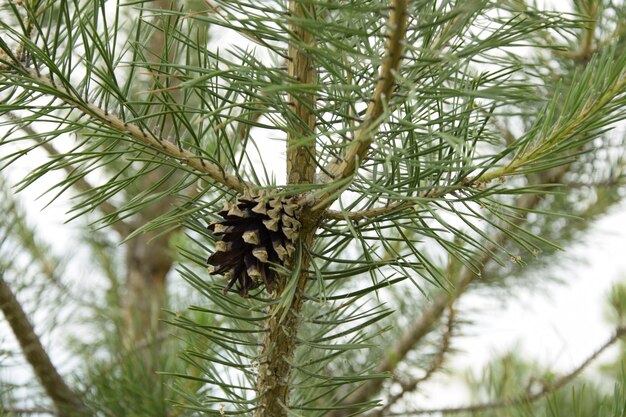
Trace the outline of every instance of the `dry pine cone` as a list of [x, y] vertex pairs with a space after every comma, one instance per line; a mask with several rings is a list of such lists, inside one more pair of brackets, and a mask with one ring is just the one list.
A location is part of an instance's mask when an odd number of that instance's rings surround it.
[[300, 225], [297, 219], [300, 207], [295, 203], [293, 198], [268, 198], [261, 194], [246, 193], [234, 202], [228, 203], [218, 214], [224, 219], [208, 225], [208, 229], [221, 239], [214, 244], [216, 250], [208, 259], [210, 275], [222, 274], [229, 280], [224, 290], [228, 292], [236, 283], [239, 294], [245, 297], [249, 291], [264, 283], [267, 288], [271, 286], [277, 275], [271, 268], [272, 264], [284, 265], [286, 260], [293, 255]]

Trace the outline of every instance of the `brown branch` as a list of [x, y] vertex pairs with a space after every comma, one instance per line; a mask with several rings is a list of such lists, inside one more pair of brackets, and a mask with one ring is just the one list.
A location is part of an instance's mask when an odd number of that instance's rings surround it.
[[392, 0], [390, 8], [391, 10], [388, 23], [387, 43], [385, 49], [385, 56], [379, 74], [379, 79], [369, 104], [362, 124], [356, 134], [355, 140], [348, 149], [343, 161], [329, 166], [326, 170], [335, 180], [350, 177], [367, 154], [377, 128], [381, 122], [380, 118], [385, 113], [385, 108], [391, 97], [396, 78], [395, 73], [399, 67], [403, 50], [408, 17], [406, 0]]
[[[325, 219], [342, 220], [349, 220], [356, 221], [366, 219], [371, 219], [393, 213], [405, 209], [409, 208], [417, 203], [413, 200], [396, 201], [385, 206], [353, 211], [326, 210], [321, 214]], [[457, 185], [452, 185], [445, 187], [438, 187], [425, 190], [415, 196], [415, 200], [419, 199], [423, 200], [425, 199], [442, 197], [446, 195], [465, 188], [477, 186], [477, 184], [467, 178], [461, 181], [457, 181]]]
[[[382, 121], [382, 117], [392, 96], [396, 78], [395, 74], [398, 70], [404, 48], [404, 43], [407, 25], [408, 14], [407, 9], [408, 0], [390, 0], [390, 15], [388, 21], [388, 29], [384, 57], [379, 73], [379, 78], [359, 130], [355, 134], [355, 139], [349, 146], [343, 159], [328, 166], [323, 171], [329, 173], [331, 181], [339, 184], [353, 175], [367, 155], [376, 133]], [[330, 206], [337, 196], [333, 198], [334, 192], [324, 191], [310, 195], [311, 201], [315, 204], [312, 211], [319, 212]]]
[[[464, 267], [460, 272], [452, 290], [440, 292], [422, 312], [418, 319], [411, 325], [397, 344], [388, 350], [388, 354], [375, 369], [374, 373], [393, 373], [397, 367], [415, 347], [435, 328], [435, 324], [439, 321], [445, 310], [467, 291], [468, 287], [478, 275], [468, 267]], [[384, 383], [384, 379], [374, 379], [368, 381], [356, 390], [344, 401], [343, 405], [358, 404], [369, 400], [380, 391]], [[493, 254], [509, 240], [511, 236], [503, 231], [498, 231], [491, 237], [491, 242], [482, 253], [477, 262], [484, 270], [492, 259]], [[542, 199], [542, 195], [536, 194], [526, 194], [518, 198], [516, 206], [520, 208], [521, 215], [512, 221], [514, 226], [524, 222], [529, 211], [538, 205]], [[543, 173], [538, 182], [558, 183], [568, 170], [570, 166], [561, 166]], [[347, 410], [343, 409], [331, 413], [328, 417], [340, 417], [348, 415]]]
[[414, 379], [408, 383], [402, 384], [401, 391], [396, 394], [390, 396], [387, 400], [385, 405], [367, 416], [371, 417], [384, 417], [388, 415], [387, 410], [394, 404], [407, 394], [415, 390], [421, 384], [431, 378], [434, 374], [440, 370], [444, 363], [446, 356], [449, 352], [451, 345], [451, 341], [456, 315], [454, 307], [451, 304], [448, 308], [448, 317], [446, 323], [446, 329], [443, 334], [441, 340], [441, 345], [431, 365], [422, 377]]
[[573, 381], [579, 375], [602, 353], [626, 334], [626, 327], [620, 326], [615, 331], [613, 335], [599, 348], [585, 360], [570, 372], [560, 377], [551, 383], [545, 384], [539, 392], [532, 393], [528, 393], [512, 398], [491, 402], [466, 406], [434, 409], [420, 409], [405, 413], [395, 413], [387, 414], [387, 416], [419, 415], [422, 414], [452, 414], [470, 412], [478, 412], [495, 409], [503, 408], [535, 402], [544, 397], [553, 393]]
[[[375, 134], [381, 122], [380, 118], [384, 113], [385, 107], [389, 104], [395, 79], [395, 73], [398, 69], [400, 63], [407, 23], [407, 1], [398, 2], [391, 0], [389, 26], [385, 56], [387, 60], [383, 62], [379, 77], [379, 82], [371, 99], [361, 126], [355, 133], [355, 139], [349, 147], [345, 159], [330, 163], [323, 171], [327, 182], [335, 182], [331, 190], [307, 196], [306, 202], [315, 204], [314, 211], [329, 207], [337, 197], [337, 190], [346, 186], [342, 183], [353, 175], [366, 156]], [[455, 33], [456, 20], [461, 19], [461, 13], [454, 18], [449, 19], [443, 27], [442, 31], [433, 38], [432, 43], [439, 50], [443, 49]], [[429, 190], [420, 197], [424, 198], [444, 195], [449, 192], [470, 184], [472, 182], [445, 189]], [[358, 220], [364, 218], [371, 217], [372, 213], [366, 211], [362, 212], [348, 212], [347, 216], [352, 220]], [[324, 214], [333, 219], [344, 219], [347, 213], [328, 210]], [[429, 68], [425, 65], [413, 78], [418, 79]], [[410, 206], [411, 202], [397, 203]], [[385, 87], [390, 89], [378, 95]], [[342, 172], [343, 176], [337, 177], [337, 172]], [[384, 102], [384, 106], [376, 105]]]
[[172, 158], [200, 173], [207, 175], [217, 182], [226, 186], [240, 193], [252, 186], [236, 176], [226, 172], [224, 168], [169, 141], [136, 124], [127, 122], [121, 118], [102, 109], [92, 102], [84, 100], [65, 88], [59, 85], [50, 78], [41, 74], [36, 70], [22, 67], [18, 69], [31, 81], [45, 87], [46, 92], [86, 115], [126, 136], [131, 138], [134, 142], [142, 144], [153, 150], [155, 153]]
[[15, 296], [4, 279], [3, 274], [0, 270], [0, 307], [20, 345], [22, 351], [24, 355], [47, 394], [54, 404], [60, 416], [75, 417], [91, 416], [92, 414], [79, 397], [65, 382], [52, 363], [33, 327]]
[[326, 210], [323, 215], [325, 219], [342, 220], [350, 220], [354, 221], [372, 218], [389, 214], [401, 209], [410, 207], [414, 203], [410, 201], [393, 202], [386, 206], [373, 208], [357, 211], [348, 211]]
[[3, 415], [20, 415], [24, 414], [28, 415], [35, 414], [45, 414], [56, 415], [56, 410], [42, 407], [29, 408], [7, 407], [4, 408], [0, 405], [0, 412]]
[[[43, 149], [52, 157], [60, 158], [62, 162], [66, 160], [51, 142], [40, 139], [41, 134], [35, 131], [32, 126], [28, 124], [20, 123], [20, 117], [9, 111], [5, 115], [14, 122], [19, 125], [20, 129], [34, 140], [39, 143], [40, 147]], [[96, 188], [82, 176], [75, 179], [72, 184], [79, 192], [88, 192]], [[121, 220], [117, 220], [112, 226], [123, 238], [131, 232], [131, 226]], [[118, 212], [118, 208], [108, 201], [104, 201], [97, 206], [105, 216], [113, 215]], [[75, 168], [71, 164], [63, 163], [63, 170], [70, 176], [75, 174]]]

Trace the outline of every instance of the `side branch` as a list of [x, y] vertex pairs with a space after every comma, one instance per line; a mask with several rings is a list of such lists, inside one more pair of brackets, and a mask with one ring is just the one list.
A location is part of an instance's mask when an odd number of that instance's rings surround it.
[[415, 204], [417, 199], [439, 198], [464, 188], [479, 186], [479, 182], [467, 179], [464, 179], [456, 184], [444, 187], [433, 188], [422, 192], [415, 196], [415, 200], [405, 200], [395, 201], [384, 206], [355, 211], [324, 210], [323, 215], [324, 219], [341, 220], [346, 220], [356, 221], [366, 219], [372, 219], [377, 217], [387, 215], [405, 209], [409, 208]]
[[[355, 138], [348, 148], [345, 156], [340, 162], [331, 164], [324, 169], [329, 173], [332, 181], [340, 181], [352, 176], [357, 169], [359, 164], [364, 160], [371, 145], [374, 137], [381, 123], [381, 119], [391, 98], [396, 79], [395, 74], [398, 70], [404, 47], [404, 43], [407, 25], [407, 0], [391, 0], [388, 24], [387, 40], [383, 62], [379, 74], [379, 78], [362, 123], [355, 133]], [[323, 201], [323, 206], [315, 209], [323, 209], [329, 206], [334, 199], [330, 199], [328, 193], [315, 196], [316, 201]]]
[[4, 279], [2, 272], [0, 272], [0, 307], [20, 345], [22, 351], [26, 359], [33, 369], [36, 375], [47, 394], [53, 402], [58, 411], [60, 416], [84, 417], [92, 414], [78, 396], [65, 382], [54, 366], [35, 332], [33, 327], [15, 296]]
[[[52, 157], [58, 157], [61, 153], [48, 141], [38, 139], [40, 134], [33, 129], [31, 125], [20, 123], [20, 118], [12, 112], [8, 112], [6, 116], [15, 123], [19, 125], [21, 130], [34, 140]], [[94, 186], [83, 177], [79, 177], [73, 182], [73, 186], [80, 192], [87, 192], [94, 189]], [[123, 237], [127, 237], [130, 232], [131, 228], [127, 223], [119, 219], [111, 226]], [[109, 201], [103, 201], [98, 207], [105, 216], [114, 215], [119, 209]], [[63, 168], [68, 176], [74, 174], [74, 168], [71, 164], [63, 163]]]
[[335, 180], [350, 177], [357, 168], [357, 163], [365, 158], [377, 129], [380, 124], [380, 117], [384, 114], [386, 106], [390, 99], [395, 82], [395, 73], [398, 69], [403, 51], [407, 24], [407, 0], [392, 0], [388, 26], [387, 40], [384, 59], [380, 70], [379, 79], [368, 107], [362, 125], [356, 133], [355, 141], [349, 147], [343, 161], [328, 168], [327, 170]]
[[117, 116], [109, 113], [91, 102], [82, 99], [72, 92], [54, 82], [51, 78], [47, 77], [32, 69], [21, 68], [31, 80], [46, 87], [47, 92], [88, 116], [126, 136], [130, 136], [135, 141], [149, 147], [158, 153], [177, 160], [198, 172], [207, 175], [217, 182], [222, 184], [240, 193], [251, 186], [236, 176], [225, 172], [224, 168], [184, 149], [175, 144], [156, 135], [149, 130], [133, 123], [129, 123]]
[[[465, 293], [477, 275], [470, 268], [464, 267], [459, 274], [453, 290], [440, 292], [422, 312], [418, 319], [411, 324], [397, 344], [392, 347], [376, 368], [376, 373], [393, 373], [397, 367], [416, 346], [433, 330], [447, 308]], [[344, 405], [356, 404], [370, 399], [381, 390], [384, 380], [380, 379], [374, 379], [366, 382], [344, 400]], [[495, 251], [509, 239], [509, 235], [503, 231], [498, 231], [491, 239], [492, 243], [488, 246], [476, 262], [484, 268], [492, 258], [491, 254]], [[529, 210], [537, 206], [541, 200], [541, 196], [537, 194], [527, 194], [520, 197], [517, 204], [518, 207]], [[558, 182], [568, 170], [567, 166], [560, 166], [551, 178], [543, 178], [548, 182]], [[343, 417], [347, 415], [344, 409], [330, 414], [331, 417]], [[523, 215], [516, 219], [515, 224], [521, 224], [526, 218], [527, 210]]]
[[431, 365], [422, 377], [414, 379], [407, 383], [403, 383], [401, 387], [401, 391], [390, 396], [387, 400], [385, 405], [379, 409], [368, 415], [368, 417], [384, 417], [388, 415], [388, 411], [390, 407], [401, 399], [407, 394], [415, 390], [418, 386], [432, 377], [444, 365], [447, 354], [450, 352], [451, 344], [456, 317], [456, 313], [455, 309], [452, 305], [448, 307], [448, 316], [446, 324], [446, 329], [441, 338], [441, 345]]
[[348, 211], [326, 210], [324, 213], [324, 218], [335, 220], [346, 220], [346, 219], [354, 221], [373, 218], [391, 213], [401, 209], [410, 207], [414, 203], [410, 201], [403, 201], [401, 202], [395, 202], [386, 206], [373, 208], [357, 211]]
[[558, 378], [553, 383], [545, 384], [538, 392], [524, 394], [517, 397], [486, 403], [460, 407], [456, 407], [435, 409], [422, 409], [406, 413], [400, 415], [439, 414], [445, 414], [468, 413], [477, 412], [520, 405], [534, 402], [548, 395], [553, 393], [573, 381], [579, 375], [602, 353], [626, 334], [626, 326], [621, 326], [616, 329], [614, 334], [599, 348], [578, 366], [568, 373]]

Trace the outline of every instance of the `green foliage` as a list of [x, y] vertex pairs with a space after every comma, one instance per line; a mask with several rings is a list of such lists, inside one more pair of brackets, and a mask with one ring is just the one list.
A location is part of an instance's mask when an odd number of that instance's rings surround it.
[[574, 416], [579, 417], [592, 416], [625, 416], [625, 379], [623, 374], [617, 377], [613, 392], [589, 381], [579, 381], [568, 387], [545, 396], [536, 402], [512, 401], [506, 406], [499, 405], [500, 401], [514, 399], [522, 399], [530, 393], [537, 392], [554, 381], [556, 376], [546, 369], [542, 376], [539, 364], [526, 362], [514, 354], [510, 353], [490, 363], [481, 376], [470, 381], [474, 398], [486, 405], [471, 412], [457, 414], [470, 417], [557, 417]]

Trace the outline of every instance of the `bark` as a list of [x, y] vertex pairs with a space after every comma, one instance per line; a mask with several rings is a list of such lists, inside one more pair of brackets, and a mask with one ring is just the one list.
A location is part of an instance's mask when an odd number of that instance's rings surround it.
[[[315, 179], [316, 163], [316, 149], [315, 130], [316, 118], [315, 109], [316, 99], [315, 95], [308, 93], [296, 95], [289, 95], [290, 107], [296, 119], [292, 124], [289, 134], [287, 146], [287, 168], [288, 184], [314, 183]], [[313, 86], [317, 81], [317, 75], [313, 57], [298, 45], [303, 44], [309, 48], [313, 47], [315, 41], [313, 34], [294, 24], [291, 28], [294, 38], [288, 49], [288, 69], [289, 75], [295, 83], [300, 83]], [[314, 7], [309, 5], [305, 6], [297, 1], [290, 1], [290, 12], [295, 17], [316, 15]]]
[[[259, 360], [259, 369], [257, 377], [257, 388], [258, 402], [254, 417], [284, 417], [288, 415], [290, 386], [291, 364], [295, 353], [297, 336], [307, 280], [309, 260], [303, 253], [302, 260], [299, 265], [297, 278], [291, 277], [281, 277], [274, 288], [268, 288], [272, 299], [277, 302], [270, 305], [265, 326]], [[294, 116], [287, 139], [287, 181], [291, 184], [311, 184], [315, 182], [316, 161], [315, 136], [316, 112], [315, 108], [316, 98], [314, 94], [305, 93], [289, 96], [290, 106]], [[313, 58], [301, 45], [313, 46], [314, 36], [298, 25], [292, 25], [291, 30], [294, 37], [288, 48], [288, 71], [293, 83], [313, 84], [317, 82], [317, 75]], [[299, 239], [301, 246], [309, 247], [313, 242], [319, 216], [313, 216], [305, 210], [301, 215], [302, 228]], [[315, 17], [315, 5], [305, 5], [298, 1], [292, 0], [290, 4], [290, 14], [295, 17]], [[292, 299], [285, 303], [281, 298], [285, 296], [285, 289], [291, 279], [297, 279], [296, 289]]]
[[131, 349], [135, 346], [154, 340], [159, 332], [161, 314], [166, 304], [166, 283], [167, 275], [172, 266], [173, 261], [168, 249], [169, 245], [169, 234], [154, 238], [152, 232], [137, 237], [129, 242], [126, 247], [126, 278], [124, 300], [124, 333], [123, 338], [125, 347]]
[[12, 330], [26, 359], [31, 366], [37, 378], [52, 401], [60, 417], [86, 417], [92, 415], [91, 411], [86, 407], [79, 396], [68, 386], [51, 361], [33, 327], [14, 294], [4, 279], [2, 272], [0, 272], [0, 307]]
[[[257, 386], [258, 402], [254, 417], [288, 417], [290, 386], [293, 359], [295, 355], [297, 335], [300, 325], [302, 308], [305, 300], [305, 289], [308, 278], [307, 269], [310, 261], [306, 258], [302, 258], [296, 291], [290, 305], [281, 308], [280, 299], [284, 294], [285, 288], [288, 284], [288, 279], [278, 280], [278, 285], [272, 289], [271, 296], [276, 303], [272, 304], [268, 309], [269, 318], [264, 322], [265, 328], [259, 360], [259, 369], [257, 379]], [[314, 238], [313, 233], [316, 226], [311, 226], [301, 236], [303, 245], [311, 245]], [[288, 309], [285, 315], [284, 308]]]

